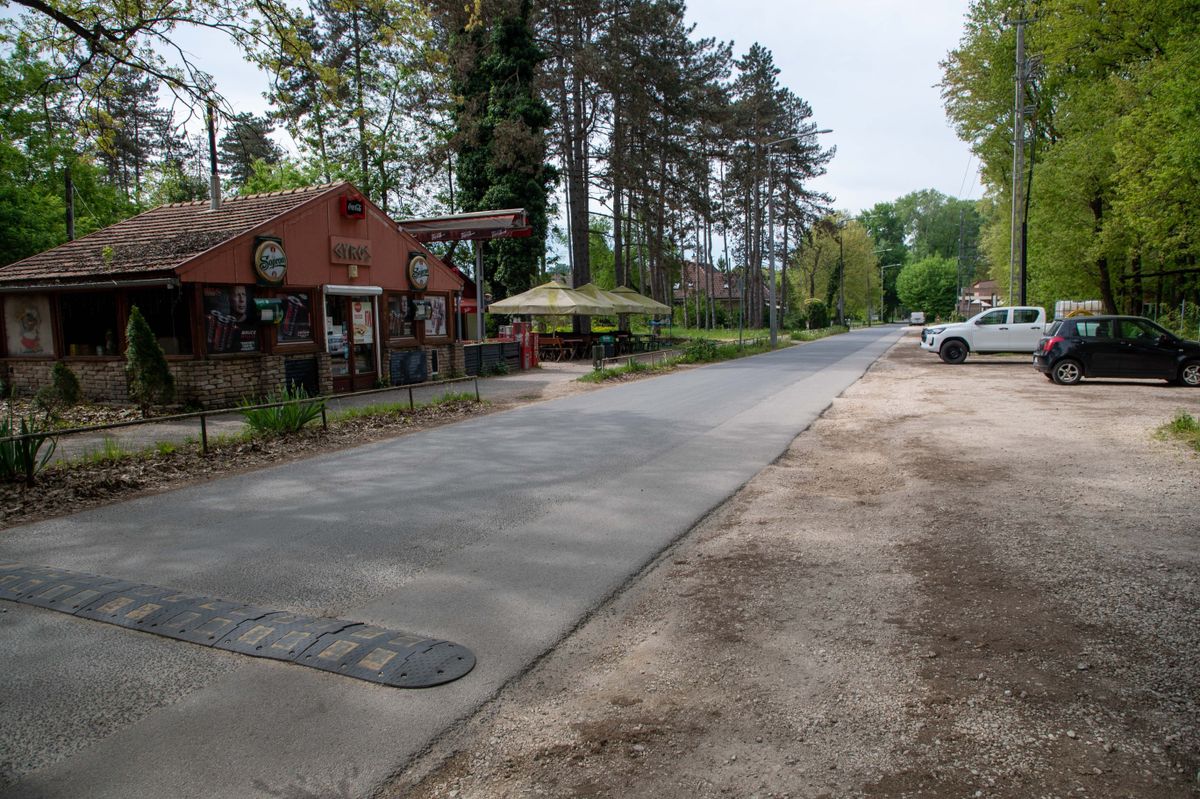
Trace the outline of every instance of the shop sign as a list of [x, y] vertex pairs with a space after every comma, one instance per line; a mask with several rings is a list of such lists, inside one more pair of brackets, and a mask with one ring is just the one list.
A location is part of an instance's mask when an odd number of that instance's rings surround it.
[[278, 286], [282, 284], [286, 275], [287, 265], [287, 259], [281, 239], [273, 237], [257, 237], [255, 241], [254, 256], [254, 269], [259, 285], [272, 286]]
[[418, 252], [411, 252], [408, 267], [408, 277], [412, 288], [419, 291], [427, 288], [429, 280], [429, 265], [423, 254]]
[[365, 218], [365, 201], [359, 197], [343, 196], [341, 199], [341, 210], [344, 217], [355, 219], [361, 219]]
[[370, 244], [370, 239], [354, 239], [338, 237], [330, 237], [330, 259], [333, 264], [369, 265], [371, 259]]

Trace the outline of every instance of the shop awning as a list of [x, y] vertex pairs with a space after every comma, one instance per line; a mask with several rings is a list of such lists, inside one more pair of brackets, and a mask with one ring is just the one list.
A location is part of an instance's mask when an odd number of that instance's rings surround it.
[[466, 240], [486, 240], [508, 238], [524, 238], [533, 235], [525, 209], [517, 208], [476, 212], [399, 221], [399, 229], [421, 242], [444, 242]]
[[383, 294], [383, 288], [376, 286], [354, 285], [344, 285], [330, 284], [323, 287], [323, 290], [326, 295], [349, 296], [377, 296]]

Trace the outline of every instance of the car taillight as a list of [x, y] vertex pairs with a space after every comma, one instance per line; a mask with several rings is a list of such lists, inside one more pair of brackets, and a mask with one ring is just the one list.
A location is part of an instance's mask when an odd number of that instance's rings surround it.
[[1043, 353], [1048, 352], [1054, 347], [1054, 345], [1065, 340], [1062, 336], [1054, 336], [1044, 340], [1042, 346], [1039, 351]]

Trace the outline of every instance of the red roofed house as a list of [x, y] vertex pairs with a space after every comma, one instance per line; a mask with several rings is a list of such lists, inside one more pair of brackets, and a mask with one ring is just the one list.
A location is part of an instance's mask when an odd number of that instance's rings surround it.
[[6, 384], [28, 392], [49, 384], [53, 362], [63, 359], [79, 377], [87, 398], [117, 400], [127, 399], [124, 332], [132, 305], [139, 307], [168, 356], [180, 400], [216, 408], [271, 391], [287, 381], [302, 384], [312, 393], [341, 392], [425, 379], [429, 374], [463, 370], [463, 351], [454, 319], [464, 281], [349, 184], [343, 183], [227, 199], [214, 211], [208, 201], [166, 205], [0, 269], [0, 304], [5, 334], [0, 359]]

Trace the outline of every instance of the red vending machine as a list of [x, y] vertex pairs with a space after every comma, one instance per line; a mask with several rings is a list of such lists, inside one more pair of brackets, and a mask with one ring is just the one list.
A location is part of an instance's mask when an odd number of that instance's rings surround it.
[[537, 365], [537, 355], [536, 334], [533, 333], [529, 322], [513, 322], [512, 328], [513, 336], [520, 344], [520, 368], [527, 371]]

